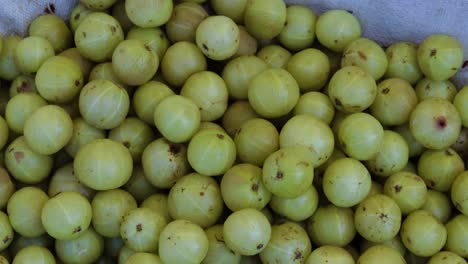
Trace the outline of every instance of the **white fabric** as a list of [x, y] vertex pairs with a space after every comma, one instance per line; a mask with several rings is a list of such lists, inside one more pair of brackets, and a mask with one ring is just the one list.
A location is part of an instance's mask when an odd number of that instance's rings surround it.
[[[330, 9], [344, 9], [352, 11], [360, 21], [363, 28], [363, 35], [375, 40], [384, 46], [397, 41], [412, 41], [418, 43], [427, 36], [434, 33], [442, 33], [454, 36], [464, 45], [465, 59], [468, 60], [468, 0], [285, 0], [291, 4], [303, 4], [309, 6], [318, 14]], [[71, 10], [76, 4], [77, 0], [0, 0], [0, 34], [4, 35], [11, 34], [23, 35], [27, 33], [27, 28], [32, 19], [45, 12], [50, 3], [54, 5], [56, 14], [67, 20]], [[458, 85], [468, 85], [468, 67], [464, 67], [455, 78]]]

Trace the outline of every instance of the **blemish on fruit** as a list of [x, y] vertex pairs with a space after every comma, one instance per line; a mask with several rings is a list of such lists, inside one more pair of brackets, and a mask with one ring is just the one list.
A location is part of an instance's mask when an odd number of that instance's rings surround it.
[[8, 243], [12, 238], [10, 236], [6, 236], [2, 241], [4, 244]]
[[23, 81], [19, 87], [18, 90], [20, 92], [28, 92], [30, 87], [29, 86], [28, 82], [24, 81]]
[[342, 106], [342, 104], [340, 100], [336, 98], [335, 99], [335, 105], [338, 106]]
[[209, 50], [208, 46], [204, 43], [202, 44], [203, 50], [204, 48], [207, 52]]
[[127, 148], [130, 148], [130, 143], [127, 141], [125, 141], [121, 143]]
[[278, 171], [276, 175], [276, 179], [282, 179], [284, 175], [283, 176], [283, 172], [279, 171]]
[[80, 14], [79, 13], [75, 15], [74, 18], [76, 20], [78, 20], [80, 18]]
[[24, 158], [24, 153], [22, 152], [17, 151], [19, 152], [14, 152], [14, 156], [17, 163], [20, 163]]
[[382, 90], [383, 95], [384, 94], [388, 94], [389, 92], [389, 88], [388, 87]]
[[400, 185], [396, 185], [393, 187], [396, 193], [398, 193], [402, 190], [402, 186]]
[[448, 149], [446, 151], [445, 149], [445, 154], [448, 156], [453, 156], [454, 153]]
[[110, 25], [110, 27], [112, 34], [115, 34], [117, 30], [117, 28], [116, 27], [112, 25], [111, 27]]
[[147, 51], [151, 51], [151, 47], [147, 44], [144, 44], [144, 46]]
[[82, 230], [81, 226], [76, 227], [73, 231], [73, 235], [74, 234], [81, 232]]
[[432, 57], [436, 56], [437, 52], [437, 50], [436, 49], [432, 49], [430, 52], [430, 57]]
[[357, 52], [360, 58], [364, 60], [367, 60], [367, 56], [365, 55], [366, 54], [361, 51], [359, 51]]
[[294, 260], [298, 260], [302, 258], [302, 253], [298, 250], [296, 250], [294, 254]]
[[170, 154], [171, 153], [175, 155], [179, 153], [180, 153], [181, 149], [181, 145], [177, 144], [170, 144], [169, 147]]
[[142, 224], [137, 224], [136, 226], [136, 230], [137, 232], [141, 232], [142, 230]]
[[220, 134], [215, 135], [220, 139], [224, 139], [224, 135]]
[[256, 192], [257, 190], [258, 192], [259, 187], [260, 186], [256, 183], [254, 184], [253, 184], [251, 189]]
[[435, 118], [435, 125], [437, 129], [442, 129], [446, 128], [447, 124], [447, 121], [445, 117], [441, 116]]
[[75, 80], [75, 86], [80, 86], [81, 83], [80, 80]]
[[203, 192], [198, 193], [201, 195], [199, 196], [204, 196], [206, 194]]
[[259, 250], [263, 248], [264, 245], [262, 244], [258, 244], [256, 248]]

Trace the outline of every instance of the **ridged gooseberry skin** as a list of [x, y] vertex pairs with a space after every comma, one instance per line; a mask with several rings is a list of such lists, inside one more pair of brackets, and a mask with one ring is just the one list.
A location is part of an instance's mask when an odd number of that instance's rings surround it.
[[248, 1], [245, 8], [244, 19], [244, 23], [249, 33], [256, 38], [267, 40], [272, 39], [281, 33], [285, 24], [287, 16], [287, 7], [283, 0], [254, 0], [252, 1]]
[[422, 41], [418, 48], [418, 61], [422, 72], [429, 78], [436, 81], [445, 80], [453, 76], [462, 65], [464, 56], [463, 47], [457, 39], [451, 36], [442, 34], [432, 34]]
[[25, 187], [18, 190], [11, 196], [7, 206], [7, 211], [10, 222], [15, 231], [22, 236], [29, 237], [37, 237], [42, 235], [46, 232], [41, 221], [41, 211], [44, 205], [49, 199], [46, 193], [37, 187]]
[[96, 263], [104, 251], [104, 238], [97, 233], [91, 226], [79, 237], [75, 239], [69, 240], [55, 240], [55, 252], [59, 259], [65, 263]]
[[61, 56], [54, 56], [45, 61], [38, 70], [35, 79], [37, 90], [43, 98], [49, 101], [59, 103], [65, 103], [71, 101], [74, 97], [78, 95], [83, 85], [84, 80], [83, 78], [83, 74], [79, 65], [71, 59]]
[[191, 99], [178, 95], [170, 95], [165, 98], [155, 107], [154, 116], [154, 122], [156, 127], [163, 136], [170, 141], [176, 143], [181, 143], [190, 140], [194, 134], [198, 131], [201, 120], [201, 114], [199, 108]]
[[[50, 250], [45, 247], [38, 245], [29, 245], [18, 251], [18, 252], [14, 257], [12, 262], [10, 263], [31, 263], [32, 259], [34, 263], [47, 264], [52, 264], [56, 263], [56, 261], [53, 255]], [[4, 264], [2, 263], [0, 257], [0, 263]], [[9, 262], [4, 262], [7, 263]]]
[[45, 61], [56, 54], [52, 46], [48, 40], [42, 37], [31, 36], [21, 40], [15, 50], [14, 57], [15, 62], [20, 71], [24, 73], [32, 73], [36, 72]]
[[316, 248], [311, 253], [304, 264], [321, 264], [332, 263], [351, 264], [355, 264], [353, 257], [346, 249], [340, 247], [332, 246], [324, 246]]
[[154, 264], [164, 264], [161, 260], [159, 256], [155, 254], [151, 253], [141, 252], [137, 252], [133, 254], [132, 254], [126, 261], [125, 263], [130, 264], [147, 264], [149, 263]]
[[233, 20], [225, 16], [211, 16], [204, 19], [198, 26], [196, 30], [196, 42], [201, 51], [209, 58], [215, 60], [221, 60], [228, 59], [236, 53], [240, 44], [240, 33], [239, 28]]
[[357, 232], [367, 240], [376, 243], [381, 243], [391, 239], [398, 234], [401, 225], [402, 213], [396, 202], [394, 201], [388, 196], [381, 194], [375, 194], [364, 199], [358, 206], [355, 212], [354, 219]]
[[137, 26], [147, 28], [156, 27], [160, 26], [164, 24], [170, 19], [173, 9], [173, 1], [169, 0], [126, 0], [125, 3], [125, 10], [129, 19]]
[[437, 150], [449, 147], [455, 143], [461, 130], [462, 124], [460, 115], [455, 106], [445, 99], [437, 98], [430, 98], [420, 102], [416, 106], [410, 116], [409, 125], [411, 132], [415, 139], [425, 147], [431, 149]]
[[354, 113], [344, 118], [339, 128], [338, 135], [340, 144], [346, 154], [358, 160], [368, 160], [374, 157], [380, 150], [383, 143], [384, 134], [384, 130], [381, 124], [372, 115], [365, 113]]
[[261, 212], [255, 209], [247, 208], [235, 212], [228, 216], [228, 217], [224, 223], [223, 233], [226, 245], [235, 252], [240, 254], [249, 256], [257, 254], [264, 250], [271, 238], [272, 229], [270, 223], [265, 215]]
[[47, 105], [36, 109], [26, 121], [24, 127], [24, 135], [27, 142], [31, 149], [39, 154], [48, 155], [54, 154], [64, 147], [72, 137], [73, 121], [67, 112], [61, 107], [54, 105]]
[[318, 16], [311, 9], [306, 6], [300, 5], [292, 5], [287, 8], [287, 23], [279, 35], [278, 38], [281, 44], [288, 48], [288, 49], [297, 51], [309, 47], [313, 42], [315, 38], [315, 27]]
[[421, 208], [424, 204], [427, 198], [427, 188], [422, 178], [417, 175], [413, 173], [405, 172], [397, 172], [388, 178], [385, 183], [384, 188], [384, 194], [390, 197], [397, 203], [400, 208], [403, 215], [407, 215], [412, 212]]
[[385, 73], [387, 69], [388, 63], [387, 57], [385, 51], [381, 48], [379, 44], [374, 41], [370, 39], [364, 38], [360, 38], [350, 42], [344, 51], [341, 64], [342, 67], [354, 65], [360, 67], [370, 74], [375, 80], [379, 80]]
[[403, 243], [408, 250], [414, 254], [421, 257], [428, 257], [434, 255], [442, 249], [446, 243], [447, 239], [447, 230], [443, 224], [429, 212], [422, 210], [417, 210], [408, 215], [401, 225], [400, 235]]
[[80, 3], [87, 7], [88, 8], [95, 11], [102, 11], [107, 9], [117, 2], [117, 0], [80, 0]]
[[223, 201], [230, 210], [235, 211], [247, 208], [252, 208], [260, 210], [264, 208], [270, 201], [272, 197], [271, 193], [266, 188], [261, 179], [262, 175], [262, 171], [261, 168], [247, 163], [242, 163], [233, 166], [223, 175], [220, 186]]
[[133, 167], [133, 161], [129, 150], [121, 143], [108, 139], [96, 139], [85, 145], [79, 150], [74, 159], [74, 166], [76, 177], [87, 186], [95, 190], [108, 190], [118, 188], [122, 186], [128, 181], [131, 176]]
[[310, 115], [301, 114], [303, 115], [296, 115], [287, 121], [284, 125], [279, 135], [279, 140], [280, 148], [299, 146], [307, 147], [309, 151], [309, 158], [314, 168], [318, 167], [327, 161], [332, 154], [335, 145], [333, 133], [329, 126], [324, 122]]
[[403, 125], [408, 122], [410, 114], [418, 102], [418, 97], [410, 83], [405, 80], [397, 78], [390, 78], [380, 82], [377, 86], [377, 91], [376, 96], [370, 108], [370, 113], [379, 120], [382, 125], [389, 126], [394, 126]]
[[149, 81], [156, 73], [159, 67], [159, 58], [157, 54], [149, 45], [138, 39], [128, 39], [119, 43], [115, 49], [112, 56], [112, 67], [117, 77], [125, 83], [125, 84], [134, 86], [141, 85]]
[[293, 221], [303, 221], [307, 219], [313, 215], [318, 208], [319, 200], [317, 189], [312, 184], [304, 193], [297, 197], [292, 199], [286, 198], [281, 198], [273, 195], [269, 204], [272, 210], [276, 213], [289, 219]]
[[447, 230], [447, 242], [445, 246], [446, 249], [464, 258], [468, 258], [468, 246], [466, 242], [468, 239], [468, 233], [466, 227], [468, 224], [468, 216], [460, 214], [451, 219], [445, 226]]
[[385, 76], [387, 78], [399, 78], [403, 79], [407, 81], [413, 85], [417, 83], [423, 76], [418, 64], [417, 53], [418, 47], [415, 43], [409, 42], [396, 42], [388, 47], [386, 50], [386, 53], [388, 61], [388, 65], [387, 70]]
[[335, 115], [335, 108], [329, 97], [327, 95], [317, 91], [313, 91], [302, 94], [299, 100], [294, 109], [294, 114], [297, 115], [306, 114], [311, 115], [321, 120], [327, 124], [330, 125]]
[[47, 39], [53, 47], [56, 53], [56, 54], [66, 49], [71, 47], [73, 42], [73, 36], [64, 19], [57, 15], [53, 14], [44, 14], [36, 17], [30, 24], [28, 30], [29, 36], [39, 36]]
[[460, 115], [462, 122], [463, 126], [468, 128], [468, 104], [466, 104], [466, 103], [468, 99], [468, 85], [466, 85], [461, 89], [460, 89], [454, 99], [453, 103]]
[[283, 69], [270, 68], [260, 73], [251, 80], [248, 90], [248, 96], [249, 102], [254, 110], [260, 115], [267, 118], [276, 118], [287, 114], [293, 109], [299, 99], [300, 93], [298, 83], [290, 73]]
[[20, 36], [14, 35], [3, 37], [2, 44], [3, 47], [0, 54], [0, 78], [10, 81], [13, 81], [16, 77], [20, 75], [21, 73], [14, 60], [14, 56], [15, 50], [17, 46], [22, 39]]
[[158, 58], [161, 59], [164, 55], [167, 49], [170, 45], [170, 43], [166, 36], [166, 35], [162, 28], [147, 28], [133, 27], [127, 34], [126, 39], [136, 39], [142, 41], [145, 45], [149, 47], [156, 53]]
[[182, 2], [174, 6], [173, 12], [171, 17], [165, 25], [166, 32], [169, 39], [174, 43], [181, 41], [187, 41], [195, 43], [196, 30], [198, 26], [208, 15], [205, 9], [200, 5], [196, 3], [192, 2]]
[[355, 16], [345, 10], [329, 10], [321, 15], [316, 22], [316, 36], [319, 42], [330, 50], [337, 52], [342, 52], [349, 43], [361, 36], [361, 25]]
[[209, 241], [207, 235], [201, 227], [187, 220], [175, 220], [168, 224], [162, 231], [159, 237], [159, 255], [163, 263], [177, 263], [196, 264], [201, 263], [208, 253], [209, 247]]
[[465, 215], [468, 215], [468, 194], [466, 191], [466, 189], [468, 185], [468, 171], [464, 171], [457, 176], [454, 181], [451, 188], [450, 193], [451, 200], [457, 209]]
[[75, 39], [75, 45], [83, 56], [95, 62], [103, 62], [111, 58], [114, 50], [117, 46], [124, 38], [124, 34], [121, 26], [115, 18], [103, 12], [95, 12], [88, 15], [80, 24], [76, 30], [74, 35]]
[[330, 63], [327, 55], [323, 52], [317, 49], [312, 48], [308, 48], [300, 51], [293, 55], [289, 60], [286, 67], [287, 71], [291, 73], [296, 80], [302, 92], [317, 91], [323, 88], [327, 82], [329, 78], [330, 68]]
[[434, 255], [428, 260], [427, 264], [465, 264], [466, 262], [467, 261], [460, 256], [450, 251], [440, 251], [440, 252]]
[[283, 263], [299, 264], [304, 263], [308, 256], [310, 255], [312, 248], [311, 242], [305, 229], [298, 224], [287, 220], [286, 222], [272, 226], [271, 238], [268, 244], [265, 248], [259, 255], [263, 263], [272, 263], [276, 262]]
[[52, 156], [39, 154], [33, 151], [27, 143], [24, 136], [20, 136], [10, 143], [5, 150], [5, 165], [11, 176], [22, 183], [33, 184], [38, 183], [47, 178], [52, 170], [53, 164], [53, 160]]
[[130, 104], [130, 99], [126, 90], [110, 81], [103, 79], [98, 79], [88, 82], [83, 88], [79, 97], [79, 106], [80, 112], [84, 120], [90, 125], [100, 129], [112, 129], [121, 124], [125, 118], [129, 110]]
[[209, 247], [207, 255], [201, 264], [211, 264], [222, 263], [231, 264], [240, 263], [241, 259], [241, 254], [233, 252], [232, 250], [228, 248], [224, 240], [223, 231], [223, 225], [218, 224], [208, 228], [204, 229], [209, 241]]
[[274, 195], [284, 198], [295, 198], [306, 192], [313, 180], [314, 176], [314, 168], [307, 148], [305, 147], [296, 146], [283, 148], [269, 155], [264, 163], [262, 171], [262, 179], [267, 189]]
[[377, 94], [377, 84], [370, 74], [363, 70], [363, 69], [356, 66], [345, 66], [337, 71], [331, 78], [328, 85], [328, 94], [333, 104], [338, 110], [349, 113], [360, 112], [371, 106], [375, 99]]
[[91, 205], [87, 198], [76, 192], [63, 192], [51, 198], [45, 203], [41, 213], [41, 219], [44, 227], [49, 235], [56, 239], [67, 240], [78, 238], [88, 229], [91, 223], [92, 213]]
[[337, 206], [344, 207], [351, 207], [356, 205], [366, 198], [371, 188], [371, 175], [365, 166], [360, 162], [351, 158], [341, 158], [330, 163], [323, 176], [323, 189], [324, 193], [330, 202]]
[[405, 264], [407, 263], [403, 256], [395, 249], [388, 246], [382, 245], [375, 245], [364, 251], [362, 255], [358, 257], [357, 264], [370, 264], [374, 263], [389, 264]]
[[194, 74], [188, 78], [181, 90], [179, 94], [190, 99], [199, 107], [201, 116], [201, 121], [213, 121], [222, 117], [228, 106], [228, 92], [226, 84], [222, 78], [214, 72], [208, 71], [203, 71]]
[[190, 141], [187, 150], [187, 155], [189, 163], [195, 171], [203, 175], [211, 176], [215, 176], [223, 174], [234, 164], [236, 157], [236, 146], [233, 139], [228, 135], [226, 133], [220, 132], [214, 129], [207, 129], [196, 133]]

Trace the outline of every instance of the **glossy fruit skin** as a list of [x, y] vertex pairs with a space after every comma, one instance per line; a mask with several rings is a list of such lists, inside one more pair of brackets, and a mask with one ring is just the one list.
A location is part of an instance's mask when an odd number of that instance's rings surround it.
[[440, 98], [445, 99], [453, 103], [454, 98], [458, 92], [457, 88], [452, 82], [448, 80], [440, 81], [436, 81], [426, 78], [425, 78], [416, 83], [415, 89], [419, 102], [428, 98]]
[[351, 41], [358, 39], [361, 35], [361, 26], [357, 18], [350, 13], [345, 10], [329, 10], [321, 15], [318, 19], [316, 25], [316, 36], [319, 42], [326, 47], [331, 50], [337, 52], [342, 52]]
[[215, 176], [223, 174], [234, 164], [236, 156], [236, 147], [233, 139], [228, 135], [213, 129], [208, 129], [196, 133], [190, 141], [188, 145], [187, 152], [188, 162], [195, 171], [201, 174], [209, 176]]
[[51, 155], [56, 153], [66, 145], [72, 137], [73, 121], [67, 112], [61, 107], [54, 105], [48, 105], [39, 108], [33, 112], [29, 118], [26, 121], [24, 125], [24, 136], [31, 149], [39, 154], [46, 155]]
[[194, 264], [201, 263], [207, 254], [209, 247], [209, 241], [207, 236], [203, 229], [197, 225], [187, 220], [175, 220], [167, 225], [163, 230], [159, 238], [159, 255], [163, 263], [172, 264], [181, 263]]
[[179, 179], [175, 185], [171, 189], [168, 196], [168, 207], [170, 216], [174, 219], [186, 219], [204, 228], [214, 225], [221, 215], [223, 207], [222, 197], [219, 185], [212, 177], [202, 175], [195, 173], [191, 173]]
[[149, 45], [138, 39], [128, 39], [119, 43], [116, 47], [112, 55], [112, 67], [118, 78], [128, 85], [136, 86], [141, 85], [151, 80], [151, 79], [156, 73], [159, 67], [159, 58], [157, 54]]
[[12, 242], [15, 235], [13, 228], [11, 225], [7, 214], [2, 211], [0, 211], [0, 225], [2, 228], [0, 232], [0, 237], [2, 238], [0, 241], [0, 250], [4, 251], [3, 250], [9, 247], [9, 246]]
[[450, 36], [441, 34], [432, 34], [423, 40], [419, 46], [418, 51], [418, 60], [421, 70], [424, 74], [426, 76], [433, 80], [445, 80], [451, 77], [456, 73], [463, 63], [463, 48], [460, 42], [456, 39]]
[[450, 251], [442, 251], [434, 255], [428, 260], [427, 264], [466, 264], [466, 260], [464, 259], [460, 256]]
[[95, 263], [103, 253], [104, 249], [104, 239], [92, 228], [88, 228], [80, 237], [70, 240], [55, 240], [55, 249], [57, 256], [58, 254], [59, 259], [67, 263]]
[[361, 68], [354, 66], [345, 66], [333, 74], [329, 82], [328, 87], [328, 96], [337, 109], [344, 112], [351, 113], [361, 112], [371, 106], [375, 99], [377, 94], [377, 86], [375, 81], [371, 75]]
[[287, 14], [287, 10], [286, 5], [283, 1], [277, 0], [272, 1], [264, 0], [256, 0], [247, 2], [245, 9], [244, 19], [244, 23], [247, 29], [251, 35], [258, 39], [266, 39], [264, 40], [272, 39], [281, 33], [282, 30], [286, 21]]
[[445, 223], [449, 220], [452, 215], [452, 206], [449, 195], [436, 191], [432, 190], [428, 190], [426, 199], [425, 204], [420, 208], [427, 211], [428, 211], [436, 218], [443, 223]]
[[301, 95], [293, 111], [295, 115], [308, 114], [320, 119], [327, 124], [330, 125], [333, 119], [335, 114], [335, 110], [334, 106], [332, 102], [328, 96], [320, 92], [312, 91], [313, 92], [308, 92]]
[[418, 102], [418, 98], [412, 86], [405, 80], [397, 78], [390, 78], [378, 83], [376, 96], [370, 108], [370, 113], [380, 121], [382, 125], [389, 126], [396, 126], [403, 125], [408, 122], [411, 113]]
[[337, 206], [344, 207], [351, 207], [358, 204], [366, 198], [371, 188], [371, 176], [369, 172], [363, 164], [356, 160], [351, 158], [344, 158], [336, 160], [329, 164], [323, 176], [323, 189], [324, 193], [330, 202]]
[[307, 259], [306, 264], [319, 264], [334, 263], [351, 264], [355, 263], [353, 258], [351, 254], [344, 249], [340, 247], [332, 246], [322, 246], [314, 249]]
[[87, 83], [82, 90], [79, 97], [79, 110], [84, 120], [89, 124], [99, 129], [111, 129], [117, 127], [125, 118], [128, 113], [130, 106], [130, 98], [126, 90], [111, 81], [103, 79], [97, 79]]
[[44, 205], [41, 215], [41, 219], [45, 229], [49, 235], [56, 239], [63, 240], [69, 240], [78, 238], [88, 229], [91, 223], [92, 213], [91, 203], [85, 197], [78, 193], [74, 192], [63, 192], [49, 199]]
[[281, 130], [279, 137], [280, 148], [293, 147], [299, 146], [308, 148], [311, 164], [316, 168], [326, 162], [332, 154], [335, 145], [333, 133], [329, 126], [322, 121], [310, 115], [295, 115], [286, 122]]
[[109, 139], [96, 139], [87, 144], [80, 149], [74, 159], [74, 166], [76, 177], [87, 186], [95, 190], [109, 190], [123, 186], [131, 176], [131, 174], [133, 167], [133, 161], [130, 153], [128, 149], [120, 143], [114, 141]]
[[307, 222], [307, 231], [311, 239], [315, 244], [320, 246], [329, 245], [341, 247], [350, 243], [356, 235], [356, 230], [354, 224], [354, 214], [352, 209], [337, 207], [333, 205], [320, 206], [317, 210]]
[[415, 174], [406, 172], [398, 172], [387, 178], [384, 187], [384, 194], [390, 197], [397, 203], [401, 210], [403, 215], [406, 215], [412, 212], [421, 208], [424, 204], [427, 198], [427, 188], [422, 178]]
[[265, 249], [260, 252], [260, 258], [265, 263], [277, 262], [282, 263], [303, 263], [307, 259], [311, 252], [312, 246], [309, 238], [304, 228], [294, 222], [286, 221], [288, 222], [272, 226], [271, 238]]
[[416, 44], [411, 42], [396, 42], [388, 47], [385, 52], [387, 56], [388, 61], [388, 65], [385, 77], [390, 78], [399, 78], [403, 79], [407, 81], [413, 85], [423, 77], [423, 75], [419, 67], [417, 56], [417, 50], [418, 48]]
[[461, 214], [454, 217], [448, 222], [447, 222], [445, 226], [447, 230], [447, 241], [445, 245], [446, 250], [450, 251], [464, 258], [468, 258], [468, 247], [466, 243], [468, 239], [468, 234], [465, 227], [468, 223], [468, 216]]
[[95, 62], [103, 62], [109, 60], [118, 44], [124, 40], [124, 34], [121, 26], [115, 18], [103, 12], [95, 12], [88, 15], [80, 24], [76, 30], [74, 35], [75, 41], [75, 45], [83, 56]]
[[402, 216], [401, 211], [397, 204], [388, 196], [381, 194], [376, 194], [366, 198], [357, 208], [354, 217], [357, 232], [367, 240], [376, 243], [381, 243], [391, 239], [396, 235], [397, 235], [400, 229]]
[[37, 36], [42, 37], [48, 40], [54, 49], [56, 54], [72, 46], [73, 36], [70, 30], [64, 20], [60, 17], [56, 15], [52, 14], [45, 14], [37, 17], [33, 20], [29, 26], [28, 30], [29, 36]]
[[427, 148], [437, 150], [446, 148], [452, 145], [457, 139], [462, 125], [460, 116], [454, 105], [445, 99], [435, 98], [431, 98], [423, 101], [418, 104], [413, 111], [410, 117], [409, 123], [411, 132], [417, 141]]
[[157, 55], [158, 59], [161, 59], [164, 55], [166, 51], [170, 44], [169, 40], [168, 40], [164, 31], [160, 28], [148, 28], [132, 27], [127, 34], [126, 39], [137, 39], [141, 41], [146, 45], [150, 47]]
[[285, 69], [290, 58], [291, 58], [292, 54], [290, 51], [279, 45], [272, 44], [264, 47], [260, 50], [258, 52], [256, 56], [260, 58], [265, 61], [268, 65], [269, 66], [273, 68], [281, 68]]
[[382, 125], [372, 115], [365, 113], [354, 113], [344, 118], [339, 127], [338, 134], [338, 140], [345, 153], [349, 156], [358, 160], [368, 160], [373, 158], [379, 151], [383, 143], [384, 133]]
[[455, 97], [453, 103], [461, 117], [462, 123], [464, 127], [468, 127], [468, 108], [465, 103], [468, 97], [468, 85], [465, 85], [462, 89], [458, 91], [457, 95]]
[[[173, 1], [167, 0], [130, 0], [125, 2], [125, 10], [130, 21], [136, 25], [140, 27], [148, 28], [161, 26], [167, 22], [171, 16], [173, 9]], [[157, 10], [157, 12], [154, 11]]]
[[316, 211], [319, 204], [319, 200], [318, 193], [315, 187], [312, 184], [309, 189], [299, 196], [295, 198], [290, 199], [286, 198], [281, 198], [276, 196], [272, 196], [271, 201], [269, 205], [274, 212], [278, 214], [294, 221], [303, 221], [307, 219], [313, 215]]
[[26, 247], [19, 251], [13, 259], [13, 263], [15, 264], [28, 263], [33, 259], [41, 261], [37, 263], [46, 264], [53, 264], [57, 263], [53, 255], [50, 251], [50, 250], [46, 248], [41, 246], [32, 245]]
[[196, 30], [198, 26], [208, 15], [205, 9], [200, 5], [196, 3], [190, 2], [182, 2], [174, 6], [174, 7], [171, 17], [165, 26], [167, 35], [171, 42], [175, 43], [181, 41], [187, 41], [195, 43]]
[[404, 138], [399, 134], [393, 131], [389, 130], [385, 130], [382, 148], [375, 157], [365, 162], [369, 170], [375, 175], [383, 177], [388, 177], [395, 173], [400, 171], [408, 164], [409, 156], [409, 149], [407, 144]]
[[37, 71], [44, 62], [49, 58], [55, 55], [55, 52], [52, 46], [48, 40], [42, 37], [31, 36], [21, 40], [15, 50], [14, 57], [15, 63], [20, 70], [24, 73], [33, 73]]
[[0, 55], [0, 78], [10, 81], [12, 81], [21, 74], [20, 69], [16, 65], [14, 61], [14, 55], [15, 49], [22, 39], [21, 37], [16, 35], [11, 35], [13, 36], [8, 36], [3, 38], [2, 43], [2, 49]]
[[247, 208], [252, 208], [260, 210], [264, 208], [269, 203], [272, 198], [271, 192], [267, 190], [261, 179], [262, 175], [262, 171], [260, 167], [247, 163], [242, 163], [232, 166], [223, 176], [221, 180], [220, 187], [222, 199], [228, 208], [233, 211], [236, 211]]
[[227, 246], [224, 240], [223, 231], [223, 225], [215, 225], [211, 227], [204, 230], [208, 238], [209, 242], [209, 247], [207, 255], [201, 263], [204, 264], [211, 264], [220, 263], [233, 264], [240, 263], [241, 259], [241, 255], [230, 250]]
[[300, 51], [293, 55], [289, 60], [286, 68], [293, 76], [297, 81], [302, 92], [315, 91], [320, 90], [325, 85], [329, 78], [330, 69], [330, 65], [329, 60], [326, 54], [321, 51], [317, 49], [312, 48], [308, 48]]
[[391, 264], [405, 264], [406, 262], [402, 255], [396, 250], [390, 247], [382, 245], [378, 245], [370, 248], [365, 251], [358, 259], [356, 263], [359, 264], [370, 264], [374, 263]]
[[105, 130], [96, 128], [88, 124], [84, 119], [80, 117], [73, 120], [73, 132], [72, 136], [65, 147], [65, 152], [72, 157], [75, 157], [79, 149], [83, 146], [95, 139], [105, 138], [106, 136]]
[[440, 222], [428, 212], [422, 210], [418, 210], [413, 212], [403, 221], [400, 232], [402, 240], [405, 246], [409, 251], [418, 256], [425, 257], [431, 256], [440, 251], [446, 243], [447, 237], [447, 231], [443, 224]]
[[440, 150], [427, 150], [423, 152], [418, 161], [417, 167], [418, 173], [425, 182], [428, 187], [435, 190], [443, 192], [449, 191], [455, 178], [465, 170], [464, 160], [451, 148]]
[[126, 261], [125, 263], [132, 264], [150, 264], [148, 263], [155, 264], [163, 264], [163, 263], [160, 258], [156, 254], [141, 252], [137, 252], [129, 257]]
[[120, 189], [113, 189], [113, 190], [97, 192], [97, 193], [93, 198], [91, 202], [93, 213], [92, 224], [96, 232], [100, 235], [106, 237], [120, 237], [120, 227], [123, 217], [130, 211], [137, 208], [137, 202], [129, 193]]
[[228, 17], [224, 16], [211, 16], [204, 19], [198, 26], [196, 30], [196, 41], [197, 45], [208, 58], [215, 60], [224, 60], [229, 58], [237, 52], [240, 44], [240, 32], [236, 23]]
[[126, 213], [122, 218], [122, 221], [120, 225], [120, 235], [126, 244], [129, 248], [138, 252], [154, 252], [158, 250], [159, 246], [159, 237], [164, 229], [167, 225], [166, 220], [159, 214], [148, 208], [134, 208]]
[[7, 206], [7, 211], [11, 225], [16, 232], [23, 236], [30, 237], [37, 237], [43, 235], [45, 231], [41, 221], [41, 210], [49, 198], [45, 192], [35, 187], [24, 187], [17, 191], [11, 196]]
[[249, 85], [248, 96], [249, 102], [255, 111], [262, 116], [268, 118], [276, 118], [287, 114], [294, 108], [299, 98], [299, 87], [296, 81], [290, 73], [285, 70], [281, 69], [270, 68], [262, 72], [252, 79]]
[[228, 216], [228, 217], [224, 223], [223, 232], [226, 245], [235, 252], [243, 255], [250, 256], [257, 254], [264, 250], [271, 238], [272, 230], [271, 226], [267, 218], [259, 211], [255, 209], [247, 208], [235, 212]]
[[388, 62], [387, 57], [384, 51], [377, 43], [372, 40], [365, 38], [359, 38], [349, 43], [343, 52], [343, 55], [341, 65], [342, 67], [347, 66], [355, 65], [362, 68], [368, 72], [375, 80], [379, 80], [385, 73], [387, 69]]
[[47, 192], [49, 197], [53, 197], [58, 194], [62, 192], [71, 191], [77, 192], [81, 194], [90, 200], [93, 198], [96, 192], [83, 184], [77, 179], [75, 175], [73, 166], [73, 162], [69, 162], [60, 167], [56, 169], [53, 175], [51, 175]]
[[465, 190], [468, 183], [468, 172], [464, 171], [457, 176], [453, 182], [452, 185], [450, 192], [451, 199], [456, 208], [465, 215], [468, 215], [468, 196]]
[[284, 198], [295, 198], [304, 193], [312, 182], [314, 177], [314, 170], [312, 162], [310, 160], [307, 148], [303, 147], [285, 147], [273, 153], [265, 160], [262, 171], [262, 175], [263, 182], [268, 190], [274, 195]]
[[280, 43], [289, 49], [295, 51], [304, 49], [310, 46], [313, 42], [315, 38], [315, 27], [318, 16], [309, 8], [305, 6], [301, 5], [292, 5], [287, 8], [287, 17], [286, 15], [287, 24], [280, 33], [278, 37]]

